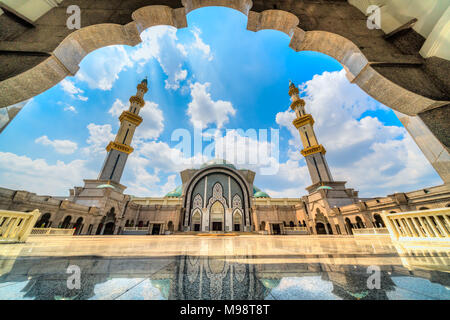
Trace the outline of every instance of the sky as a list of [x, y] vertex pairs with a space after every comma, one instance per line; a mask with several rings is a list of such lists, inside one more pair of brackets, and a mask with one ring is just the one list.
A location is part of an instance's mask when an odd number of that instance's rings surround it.
[[98, 49], [84, 58], [76, 75], [65, 79], [61, 83], [32, 99], [0, 135], [0, 187], [30, 191], [43, 195], [67, 196], [70, 188], [83, 185], [83, 179], [97, 179], [106, 154], [105, 146], [114, 138], [119, 126], [118, 116], [129, 106], [129, 98], [136, 93], [136, 85], [148, 76], [149, 91], [145, 96], [146, 103], [140, 114], [144, 122], [137, 128], [132, 145], [135, 150], [129, 157], [121, 181], [127, 188], [125, 192], [137, 196], [163, 196], [182, 183], [178, 172], [187, 168], [198, 168], [203, 162], [215, 157], [227, 159], [239, 168], [247, 168], [256, 171], [255, 185], [273, 197], [300, 197], [306, 194], [305, 188], [312, 183], [304, 159], [300, 153], [302, 146], [298, 132], [292, 124], [294, 113], [290, 110], [289, 79], [299, 86], [307, 110], [315, 119], [314, 128], [319, 141], [327, 150], [326, 157], [334, 179], [347, 182], [347, 187], [359, 190], [362, 197], [386, 196], [395, 192], [405, 192], [441, 184], [442, 181], [402, 125], [392, 110], [374, 100], [355, 85], [349, 82], [341, 65], [331, 57], [316, 52], [296, 52], [289, 47], [289, 36], [275, 30], [246, 31], [247, 17], [240, 12], [227, 8], [208, 7], [193, 11], [187, 15], [188, 28], [178, 29], [168, 26], [158, 26], [147, 29], [141, 35], [143, 42], [135, 47], [113, 46]]

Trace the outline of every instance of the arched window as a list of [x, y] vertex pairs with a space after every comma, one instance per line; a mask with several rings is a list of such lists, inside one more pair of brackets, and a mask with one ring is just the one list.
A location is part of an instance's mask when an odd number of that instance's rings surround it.
[[303, 226], [306, 227], [306, 223], [304, 219], [303, 222]]
[[83, 219], [84, 218], [80, 217], [76, 220], [76, 222], [74, 226], [75, 230], [74, 234], [80, 234], [82, 230], [83, 225], [82, 222], [83, 224]]
[[290, 227], [294, 227], [295, 226], [293, 221], [290, 221], [289, 224]]
[[345, 223], [348, 234], [352, 235], [354, 233], [352, 232], [353, 226], [349, 218], [346, 218], [345, 221]]
[[168, 230], [172, 232], [174, 231], [174, 226], [172, 221], [169, 221], [168, 224]]
[[125, 227], [128, 227], [129, 225], [129, 220], [126, 220]]
[[143, 221], [139, 221], [138, 223], [138, 227], [141, 228], [142, 228], [144, 224], [143, 225]]

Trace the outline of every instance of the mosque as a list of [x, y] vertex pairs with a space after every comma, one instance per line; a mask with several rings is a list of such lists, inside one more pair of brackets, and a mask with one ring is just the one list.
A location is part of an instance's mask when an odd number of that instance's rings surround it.
[[298, 129], [303, 146], [301, 153], [305, 158], [312, 183], [307, 189], [307, 194], [298, 198], [273, 198], [254, 185], [255, 172], [247, 169], [238, 169], [233, 164], [221, 159], [214, 159], [205, 163], [198, 169], [187, 169], [180, 172], [182, 185], [162, 197], [139, 198], [124, 193], [126, 187], [120, 182], [129, 154], [133, 152], [131, 145], [134, 133], [143, 120], [138, 114], [145, 104], [144, 96], [148, 91], [147, 79], [137, 85], [137, 94], [131, 97], [129, 109], [122, 112], [119, 118], [121, 124], [115, 139], [106, 146], [107, 156], [97, 180], [84, 180], [84, 186], [71, 188], [69, 197], [40, 196], [26, 191], [0, 188], [0, 209], [23, 211], [40, 210], [41, 214], [35, 227], [74, 228], [77, 235], [146, 234], [157, 235], [179, 233], [256, 233], [273, 235], [290, 234], [318, 234], [351, 235], [354, 229], [385, 227], [380, 212], [397, 212], [446, 207], [450, 206], [450, 188], [445, 185], [438, 186], [406, 193], [396, 193], [385, 197], [369, 198], [358, 198], [358, 191], [346, 187], [346, 181], [334, 181], [325, 157], [326, 149], [319, 143], [314, 131], [314, 118], [305, 111], [305, 101], [299, 97], [299, 89], [291, 82], [289, 88], [293, 109], [296, 115], [293, 125]]

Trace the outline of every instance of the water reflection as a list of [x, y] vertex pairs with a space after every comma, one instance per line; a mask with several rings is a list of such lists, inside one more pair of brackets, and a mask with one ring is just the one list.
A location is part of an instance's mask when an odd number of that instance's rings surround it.
[[[23, 257], [1, 260], [0, 299], [149, 299], [154, 300], [177, 299], [251, 299], [363, 299], [450, 299], [450, 278], [448, 272], [420, 269], [412, 270], [401, 265], [383, 265], [381, 269], [379, 289], [369, 289], [367, 285], [367, 265], [355, 264], [332, 264], [320, 262], [310, 263], [284, 262], [288, 259], [295, 261], [295, 256], [283, 257], [279, 256], [275, 259], [257, 255], [223, 256], [179, 255], [153, 258], [134, 258], [126, 257], [108, 258], [89, 256], [64, 258], [46, 257]], [[67, 286], [68, 275], [66, 271], [69, 265], [78, 265], [81, 269], [81, 288], [70, 290]]]

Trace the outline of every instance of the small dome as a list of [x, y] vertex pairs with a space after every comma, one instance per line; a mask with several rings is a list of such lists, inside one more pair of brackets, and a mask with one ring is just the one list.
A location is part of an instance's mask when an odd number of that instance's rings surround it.
[[170, 192], [165, 195], [165, 197], [176, 197], [178, 198], [182, 196], [182, 185], [178, 186], [177, 188]]
[[266, 192], [262, 191], [258, 188], [255, 186], [253, 186], [253, 196], [256, 198], [270, 198], [270, 197]]
[[318, 187], [315, 191], [322, 190], [320, 189], [332, 190], [333, 188], [329, 186], [322, 186]]
[[200, 169], [210, 166], [217, 165], [221, 165], [229, 167], [233, 169], [237, 169], [236, 168], [232, 163], [230, 163], [223, 159], [221, 159], [215, 158], [217, 159], [212, 159], [208, 161], [201, 165]]
[[109, 188], [114, 190], [117, 189], [113, 186], [109, 184], [103, 184], [96, 187], [97, 188], [101, 189], [105, 188]]

